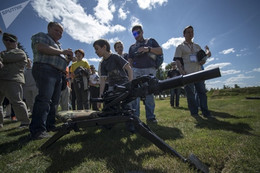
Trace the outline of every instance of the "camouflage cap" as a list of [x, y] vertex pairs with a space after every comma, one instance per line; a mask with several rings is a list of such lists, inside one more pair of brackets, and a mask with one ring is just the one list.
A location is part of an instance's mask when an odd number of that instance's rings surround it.
[[13, 40], [13, 41], [17, 42], [17, 37], [15, 35], [8, 33], [3, 33], [3, 39], [7, 38]]

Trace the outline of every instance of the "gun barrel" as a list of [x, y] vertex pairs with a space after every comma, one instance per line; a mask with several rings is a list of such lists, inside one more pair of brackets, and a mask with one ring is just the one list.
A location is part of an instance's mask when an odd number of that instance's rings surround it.
[[158, 90], [162, 91], [165, 90], [172, 88], [176, 88], [184, 86], [184, 85], [192, 83], [206, 80], [215, 78], [221, 76], [220, 70], [219, 68], [215, 68], [213, 69], [205, 70], [193, 73], [186, 75], [182, 75], [174, 77], [169, 79], [163, 80], [159, 80], [158, 82], [159, 86]]

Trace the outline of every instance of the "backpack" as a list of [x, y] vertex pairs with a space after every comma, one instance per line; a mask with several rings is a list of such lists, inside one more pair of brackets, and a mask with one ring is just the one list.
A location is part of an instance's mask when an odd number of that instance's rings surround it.
[[162, 64], [164, 60], [163, 54], [161, 55], [157, 55], [155, 61], [155, 68], [158, 69]]
[[[163, 54], [161, 55], [156, 55], [155, 62], [155, 68], [158, 69], [162, 64], [164, 60]], [[151, 39], [148, 39], [148, 43], [149, 42]], [[148, 44], [148, 45], [149, 45], [150, 44]]]

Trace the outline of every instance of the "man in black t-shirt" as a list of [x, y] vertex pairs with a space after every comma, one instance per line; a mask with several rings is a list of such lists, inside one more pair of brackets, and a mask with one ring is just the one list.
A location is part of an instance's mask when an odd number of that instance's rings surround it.
[[[176, 99], [175, 106], [178, 107], [179, 107], [179, 100], [180, 92], [180, 88], [172, 88], [170, 91], [171, 96], [170, 97], [170, 103], [173, 108], [174, 106], [174, 100]], [[177, 69], [177, 65], [175, 61], [174, 61], [170, 64], [172, 65], [172, 69], [168, 71], [167, 76], [167, 78], [171, 78], [174, 77], [181, 75], [179, 71]], [[176, 95], [176, 98], [175, 97]]]

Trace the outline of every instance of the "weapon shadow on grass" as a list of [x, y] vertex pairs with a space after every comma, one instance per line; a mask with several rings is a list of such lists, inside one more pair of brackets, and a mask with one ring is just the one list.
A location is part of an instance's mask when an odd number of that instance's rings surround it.
[[[240, 122], [236, 123], [232, 123], [225, 121], [218, 120], [217, 117], [224, 118], [231, 118], [235, 119], [246, 118], [244, 117], [239, 117], [222, 112], [217, 112], [211, 111], [211, 112], [214, 116], [215, 117], [205, 119], [199, 116], [194, 116], [194, 117], [197, 121], [196, 127], [199, 128], [206, 128], [212, 130], [219, 130], [232, 131], [236, 133], [255, 136], [259, 136], [249, 132], [253, 130], [250, 126], [249, 124]], [[249, 118], [250, 118], [250, 116], [246, 116]]]
[[[65, 172], [83, 164], [87, 166], [90, 163], [91, 167], [90, 169], [96, 170], [101, 169], [97, 166], [96, 169], [91, 162], [97, 162], [94, 164], [100, 166], [103, 162], [107, 162], [105, 167], [113, 172], [135, 172], [139, 171], [144, 172], [153, 172], [155, 173], [163, 171], [155, 168], [147, 169], [141, 164], [148, 158], [156, 158], [165, 154], [160, 149], [152, 150], [146, 150], [154, 144], [137, 133], [133, 135], [125, 129], [124, 124], [118, 124], [110, 130], [97, 128], [86, 128], [86, 131], [76, 134], [72, 132], [74, 134], [67, 135], [60, 139], [47, 150], [44, 151], [44, 154], [48, 155], [52, 161], [50, 166], [46, 170], [46, 172]], [[175, 140], [184, 137], [179, 129], [162, 126], [157, 125], [156, 130], [153, 131], [164, 140]], [[61, 166], [61, 159], [63, 164]], [[90, 162], [86, 161], [90, 159]]]

